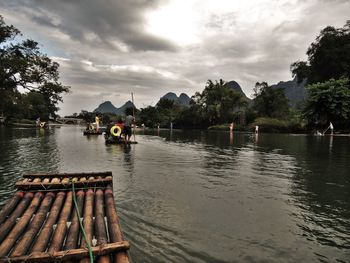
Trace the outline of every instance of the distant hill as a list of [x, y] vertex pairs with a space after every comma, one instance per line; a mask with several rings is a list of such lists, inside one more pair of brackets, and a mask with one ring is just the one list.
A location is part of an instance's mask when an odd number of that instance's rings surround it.
[[228, 87], [231, 88], [237, 92], [241, 94], [248, 99], [249, 99], [245, 94], [242, 89], [241, 86], [235, 81], [233, 80], [226, 83], [227, 88]]
[[113, 113], [119, 115], [125, 115], [125, 109], [129, 107], [133, 107], [134, 105], [131, 101], [127, 101], [125, 104], [118, 108], [113, 105], [110, 101], [106, 101], [102, 103], [94, 110], [94, 112], [105, 113]]
[[191, 99], [187, 94], [183, 93], [181, 93], [179, 97], [174, 93], [172, 92], [168, 92], [168, 93], [161, 97], [160, 99], [166, 99], [174, 101], [180, 104], [181, 105], [185, 106], [189, 106], [189, 103]]
[[296, 77], [295, 79], [288, 81], [281, 81], [277, 84], [273, 85], [271, 85], [271, 87], [276, 88], [282, 88], [284, 91], [285, 95], [289, 101], [291, 107], [296, 107], [298, 103], [304, 100], [305, 100], [306, 96], [305, 83], [306, 83], [305, 79], [302, 83], [298, 83]]

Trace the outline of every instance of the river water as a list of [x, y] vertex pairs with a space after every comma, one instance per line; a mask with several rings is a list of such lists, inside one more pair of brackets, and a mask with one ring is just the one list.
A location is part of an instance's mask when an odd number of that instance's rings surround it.
[[0, 205], [4, 204], [14, 190], [14, 184], [25, 172], [69, 172], [112, 171], [114, 176], [114, 191], [116, 204], [125, 238], [131, 242], [131, 255], [134, 262], [324, 262], [350, 262], [350, 137], [314, 137], [301, 135], [251, 134], [232, 134], [221, 132], [193, 131], [148, 131], [136, 135], [137, 145], [126, 147], [118, 145], [105, 145], [103, 136], [82, 136], [82, 127], [66, 126], [47, 130], [0, 128]]

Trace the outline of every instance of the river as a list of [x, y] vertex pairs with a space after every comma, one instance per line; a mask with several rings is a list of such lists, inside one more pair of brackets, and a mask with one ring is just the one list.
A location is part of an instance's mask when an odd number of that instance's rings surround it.
[[14, 191], [14, 184], [25, 172], [69, 172], [112, 171], [116, 204], [125, 238], [131, 242], [131, 256], [134, 262], [318, 262], [350, 262], [350, 137], [315, 137], [303, 135], [258, 134], [234, 133], [199, 131], [146, 131], [136, 135], [137, 145], [126, 147], [118, 145], [105, 145], [103, 136], [82, 136], [82, 127], [64, 126], [43, 131], [36, 129], [0, 127], [0, 207]]

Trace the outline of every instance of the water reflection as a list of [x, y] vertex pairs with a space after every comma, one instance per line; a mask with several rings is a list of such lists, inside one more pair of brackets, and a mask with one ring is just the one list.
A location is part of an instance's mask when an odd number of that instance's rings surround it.
[[114, 188], [117, 206], [125, 235], [132, 245], [131, 254], [135, 262], [282, 262], [348, 261], [350, 257], [349, 250], [350, 230], [350, 190], [349, 169], [350, 144], [348, 138], [319, 137], [220, 132], [190, 131], [146, 130], [137, 135], [138, 145], [105, 145], [102, 136], [87, 137], [82, 135], [82, 127], [63, 127], [43, 133], [35, 129], [0, 129], [0, 202], [4, 202], [17, 178], [26, 171], [112, 171], [114, 176]]

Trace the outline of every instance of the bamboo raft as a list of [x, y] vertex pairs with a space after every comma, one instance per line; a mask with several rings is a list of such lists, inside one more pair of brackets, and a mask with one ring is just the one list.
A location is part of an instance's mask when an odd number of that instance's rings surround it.
[[[112, 172], [102, 173], [38, 174], [28, 174], [23, 176], [24, 178], [16, 184], [18, 190], [0, 211], [0, 262], [91, 262], [89, 256], [93, 258], [95, 262], [101, 262], [130, 263], [128, 254], [129, 244], [123, 237], [115, 207], [112, 185]], [[83, 230], [79, 225], [83, 224]]]
[[102, 131], [90, 130], [84, 130], [83, 135], [102, 135], [103, 132]]

